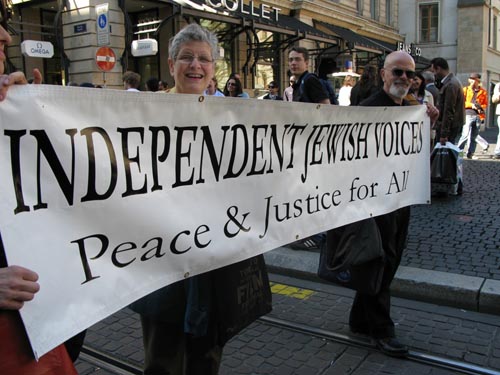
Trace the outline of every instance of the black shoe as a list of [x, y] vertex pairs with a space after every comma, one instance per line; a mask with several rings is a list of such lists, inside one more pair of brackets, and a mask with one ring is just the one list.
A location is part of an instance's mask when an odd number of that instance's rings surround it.
[[370, 331], [369, 328], [364, 327], [360, 326], [354, 326], [350, 325], [349, 327], [351, 332], [355, 334], [370, 335]]
[[293, 250], [309, 250], [320, 249], [323, 241], [326, 239], [326, 235], [321, 234], [317, 234], [294, 242], [287, 245], [287, 247]]
[[396, 338], [392, 338], [388, 337], [390, 338], [375, 339], [376, 346], [380, 350], [385, 354], [389, 356], [402, 358], [407, 356], [408, 352], [408, 346], [401, 344]]
[[448, 198], [448, 192], [442, 191], [438, 192], [436, 192], [432, 194], [433, 197], [440, 198]]
[[494, 159], [498, 159], [496, 160], [500, 159], [500, 155], [495, 155], [491, 157]]

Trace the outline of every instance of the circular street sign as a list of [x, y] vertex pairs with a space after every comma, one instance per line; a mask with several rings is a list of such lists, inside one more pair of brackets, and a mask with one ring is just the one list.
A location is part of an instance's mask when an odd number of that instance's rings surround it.
[[106, 72], [111, 70], [114, 68], [116, 61], [116, 56], [114, 52], [111, 48], [107, 47], [101, 47], [97, 50], [96, 55], [96, 63], [99, 69]]
[[100, 14], [98, 18], [98, 25], [101, 29], [105, 29], [107, 25], [107, 19], [105, 14]]

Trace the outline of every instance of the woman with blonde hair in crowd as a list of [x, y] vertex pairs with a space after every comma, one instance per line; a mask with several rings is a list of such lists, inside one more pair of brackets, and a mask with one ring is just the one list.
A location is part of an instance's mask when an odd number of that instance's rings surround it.
[[340, 88], [338, 96], [338, 101], [340, 106], [349, 106], [351, 102], [350, 101], [351, 91], [354, 84], [354, 79], [351, 75], [347, 75], [344, 79], [343, 86]]

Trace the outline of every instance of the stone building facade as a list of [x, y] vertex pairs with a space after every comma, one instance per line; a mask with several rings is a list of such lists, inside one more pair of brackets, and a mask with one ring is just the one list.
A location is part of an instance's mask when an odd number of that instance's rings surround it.
[[[313, 70], [322, 62], [329, 62], [332, 71], [359, 70], [366, 64], [379, 64], [386, 54], [396, 49], [403, 39], [399, 34], [399, 1], [393, 0], [147, 0], [13, 0], [13, 19], [9, 27], [15, 41], [8, 51], [8, 64], [11, 70], [18, 69], [30, 72], [33, 67], [41, 68], [46, 82], [58, 84], [90, 82], [114, 88], [122, 88], [121, 78], [124, 71], [133, 70], [140, 73], [145, 81], [152, 75], [174, 85], [168, 70], [168, 40], [187, 22], [198, 22], [218, 33], [223, 56], [217, 65], [218, 82], [224, 82], [231, 72], [240, 72], [246, 91], [264, 89], [271, 80], [282, 82], [283, 89], [288, 79], [287, 53], [291, 45], [301, 45], [311, 49]], [[21, 43], [26, 40], [49, 42], [54, 45], [54, 56], [50, 58], [29, 57], [21, 53]], [[96, 62], [96, 51], [103, 46], [110, 47], [116, 56], [116, 63], [110, 71], [102, 72]], [[145, 46], [151, 40], [157, 41], [158, 53], [133, 56], [132, 42], [142, 40]], [[103, 19], [102, 5], [107, 5]]]
[[[499, 26], [500, 8], [500, 0], [410, 0], [400, 3], [399, 13], [400, 33], [404, 36], [406, 44], [413, 43], [421, 50], [423, 56], [429, 59], [436, 57], [442, 57], [448, 60], [451, 69], [459, 78], [466, 85], [470, 73], [477, 72], [481, 74], [483, 86], [491, 90], [493, 84], [500, 81], [500, 44], [499, 40], [500, 32]], [[492, 107], [486, 122], [493, 126]]]

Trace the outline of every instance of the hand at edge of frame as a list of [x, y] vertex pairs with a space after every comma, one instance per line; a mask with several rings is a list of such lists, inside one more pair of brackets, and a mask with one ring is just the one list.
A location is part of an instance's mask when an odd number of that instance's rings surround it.
[[[6, 98], [7, 92], [10, 86], [17, 84], [29, 84], [23, 72], [17, 71], [19, 72], [14, 72], [8, 75], [0, 75], [0, 101], [2, 101]], [[33, 71], [33, 84], [42, 84], [42, 76], [39, 69], [35, 68]]]

